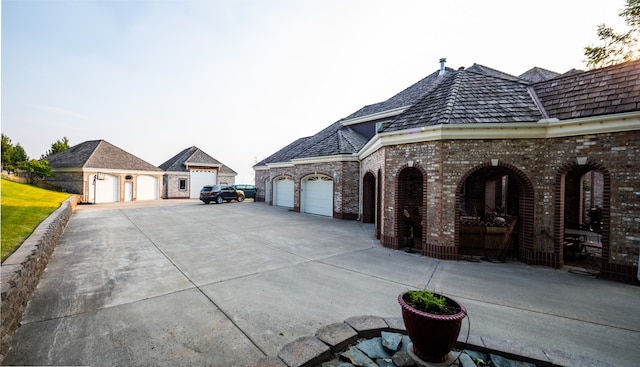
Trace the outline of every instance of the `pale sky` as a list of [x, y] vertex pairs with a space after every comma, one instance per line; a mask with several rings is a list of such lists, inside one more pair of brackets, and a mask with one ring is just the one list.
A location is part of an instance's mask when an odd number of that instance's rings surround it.
[[31, 158], [40, 158], [56, 140], [68, 137], [71, 145], [98, 139], [105, 140], [156, 166], [161, 164], [185, 148], [196, 146], [239, 173], [235, 183], [254, 183], [252, 165], [300, 137], [312, 135], [364, 106], [383, 101], [439, 68], [439, 59], [446, 56], [448, 68], [471, 67], [475, 62], [516, 76], [535, 66], [563, 73], [573, 68], [585, 69], [583, 47], [597, 43], [596, 28], [601, 22], [623, 31], [625, 25], [618, 14], [625, 4], [625, 0], [545, 0], [524, 2], [509, 0], [415, 0], [156, 0], [71, 1], [2, 0], [2, 92], [1, 129], [15, 143], [20, 143]]

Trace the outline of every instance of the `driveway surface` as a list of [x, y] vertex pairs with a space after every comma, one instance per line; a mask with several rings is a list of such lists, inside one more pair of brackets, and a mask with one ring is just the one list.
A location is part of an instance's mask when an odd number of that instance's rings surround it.
[[[79, 206], [54, 253], [29, 306], [4, 363], [23, 365], [163, 366], [246, 366], [265, 356], [275, 356], [284, 345], [300, 337], [313, 335], [318, 328], [359, 315], [400, 316], [396, 295], [410, 288], [425, 288], [447, 294], [467, 306], [471, 334], [502, 340], [512, 340], [527, 346], [578, 354], [616, 366], [636, 366], [640, 360], [640, 287], [586, 277], [559, 270], [510, 262], [505, 264], [443, 261], [383, 248], [373, 236], [373, 227], [356, 222], [295, 213], [286, 209], [250, 202], [205, 205], [196, 200], [168, 200], [158, 201]], [[462, 333], [469, 331], [465, 320]]]

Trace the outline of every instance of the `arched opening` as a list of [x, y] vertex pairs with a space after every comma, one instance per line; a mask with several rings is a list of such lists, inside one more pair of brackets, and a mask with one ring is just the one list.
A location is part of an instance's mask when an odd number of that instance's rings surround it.
[[421, 252], [422, 244], [422, 237], [423, 227], [422, 223], [425, 212], [424, 208], [423, 189], [424, 180], [422, 172], [418, 169], [414, 167], [406, 167], [399, 173], [398, 178], [396, 221], [396, 237], [399, 241], [398, 248], [406, 248], [410, 251], [416, 250]]
[[584, 165], [573, 164], [563, 169], [558, 176], [561, 183], [559, 203], [556, 212], [558, 227], [562, 233], [558, 238], [561, 242], [556, 245], [562, 254], [562, 260], [564, 264], [570, 266], [572, 271], [580, 272], [591, 275], [595, 275], [599, 273], [608, 253], [609, 223], [609, 208], [610, 178], [608, 172], [596, 165], [588, 163]]
[[376, 200], [376, 181], [374, 176], [371, 172], [367, 172], [363, 178], [363, 186], [362, 190], [363, 194], [363, 204], [362, 223], [375, 223], [376, 207], [375, 208]]
[[533, 188], [528, 178], [513, 166], [503, 164], [495, 165], [486, 164], [467, 173], [459, 185], [457, 201], [456, 226], [459, 253], [463, 259], [476, 260], [480, 258], [500, 261], [504, 261], [508, 258], [515, 258], [527, 261], [531, 255], [532, 249], [533, 203]]

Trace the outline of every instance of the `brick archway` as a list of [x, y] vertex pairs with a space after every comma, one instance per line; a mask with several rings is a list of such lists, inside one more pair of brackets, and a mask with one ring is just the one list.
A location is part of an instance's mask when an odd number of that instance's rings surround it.
[[394, 248], [399, 249], [405, 247], [410, 247], [421, 252], [422, 251], [426, 227], [422, 225], [422, 221], [426, 216], [426, 195], [427, 187], [426, 172], [421, 166], [413, 164], [411, 165], [405, 164], [398, 169], [395, 181], [395, 194], [394, 207], [396, 208], [394, 212]]
[[534, 217], [534, 191], [533, 186], [529, 178], [519, 169], [511, 164], [499, 161], [497, 162], [488, 162], [474, 167], [465, 173], [459, 181], [456, 188], [455, 209], [455, 237], [454, 241], [456, 250], [460, 253], [460, 228], [461, 196], [464, 185], [468, 178], [482, 170], [491, 169], [508, 176], [515, 184], [517, 189], [517, 213], [512, 213], [518, 216], [517, 229], [517, 256], [519, 260], [529, 264], [538, 264], [545, 259], [538, 259], [539, 255], [535, 252], [533, 247]]
[[557, 267], [561, 267], [564, 263], [563, 259], [564, 251], [564, 233], [566, 225], [565, 220], [566, 186], [566, 178], [569, 173], [576, 170], [576, 174], [583, 174], [594, 170], [600, 172], [603, 178], [602, 197], [602, 231], [601, 235], [602, 247], [602, 263], [603, 261], [602, 275], [607, 276], [610, 242], [610, 209], [611, 187], [611, 176], [608, 170], [599, 163], [589, 160], [580, 165], [575, 159], [568, 162], [559, 169], [555, 178], [555, 202], [553, 238], [554, 238], [554, 249], [559, 255]]
[[364, 174], [362, 181], [362, 191], [363, 195], [362, 200], [363, 205], [362, 216], [362, 223], [375, 223], [376, 215], [376, 179], [374, 175], [369, 171]]

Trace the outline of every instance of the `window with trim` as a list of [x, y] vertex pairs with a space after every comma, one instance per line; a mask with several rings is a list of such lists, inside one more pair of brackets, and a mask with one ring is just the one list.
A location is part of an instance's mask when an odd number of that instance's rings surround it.
[[187, 184], [187, 180], [185, 179], [179, 179], [179, 190], [183, 191], [186, 190]]

